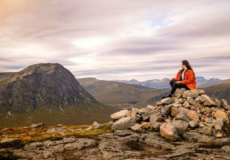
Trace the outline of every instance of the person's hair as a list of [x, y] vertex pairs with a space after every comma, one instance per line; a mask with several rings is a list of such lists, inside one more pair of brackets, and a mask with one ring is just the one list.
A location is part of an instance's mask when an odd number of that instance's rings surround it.
[[195, 74], [191, 66], [187, 60], [183, 60], [182, 62], [184, 66], [185, 65], [189, 71], [190, 68], [193, 72], [195, 78]]

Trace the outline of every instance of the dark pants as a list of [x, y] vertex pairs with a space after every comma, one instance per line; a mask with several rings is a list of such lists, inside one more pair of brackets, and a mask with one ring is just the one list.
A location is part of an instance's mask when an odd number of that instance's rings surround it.
[[173, 80], [170, 82], [170, 84], [172, 88], [170, 93], [173, 95], [177, 88], [185, 88], [187, 90], [191, 90], [185, 85], [187, 84], [183, 84], [179, 83], [180, 84], [174, 83], [177, 81]]

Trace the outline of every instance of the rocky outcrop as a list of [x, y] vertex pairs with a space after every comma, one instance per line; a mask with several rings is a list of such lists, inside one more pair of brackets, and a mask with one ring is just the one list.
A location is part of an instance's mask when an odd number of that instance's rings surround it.
[[[124, 110], [125, 111], [120, 111], [111, 115], [118, 115], [122, 113], [122, 119], [113, 119], [114, 123], [112, 126], [112, 130], [121, 129], [130, 129], [137, 132], [144, 132], [148, 130], [157, 131], [161, 134], [161, 136], [171, 141], [177, 141], [182, 138], [186, 138], [185, 134], [189, 134], [186, 132], [191, 132], [200, 133], [215, 138], [226, 137], [227, 135], [224, 131], [223, 126], [229, 124], [229, 118], [230, 108], [225, 100], [223, 99], [219, 101], [215, 96], [210, 97], [201, 89], [187, 90], [183, 89], [177, 89], [173, 98], [168, 97], [161, 100], [156, 103], [156, 106], [149, 105], [145, 108], [138, 109], [133, 107], [130, 111]], [[117, 128], [117, 124], [124, 121], [125, 120], [126, 127], [121, 123], [122, 127]], [[151, 124], [149, 127], [145, 127], [142, 125], [148, 126], [147, 123]], [[124, 116], [125, 112], [127, 114]]]

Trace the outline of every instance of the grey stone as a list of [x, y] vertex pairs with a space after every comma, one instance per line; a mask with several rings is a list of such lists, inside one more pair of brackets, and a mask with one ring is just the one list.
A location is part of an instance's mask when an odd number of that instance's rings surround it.
[[131, 128], [134, 124], [135, 126], [136, 118], [134, 117], [124, 117], [120, 119], [113, 124], [112, 127], [113, 130], [119, 130]]
[[181, 88], [177, 88], [174, 94], [176, 96], [174, 97], [180, 98], [183, 94], [186, 89], [184, 88], [179, 89]]
[[129, 111], [127, 110], [121, 110], [119, 111], [114, 113], [109, 116], [113, 119], [119, 119], [125, 117], [126, 117], [126, 116]]
[[192, 128], [196, 128], [194, 127], [198, 126], [198, 122], [193, 120], [189, 122], [189, 126]]
[[173, 99], [169, 97], [165, 98], [161, 100], [162, 105], [167, 105], [173, 103], [174, 103]]
[[217, 118], [214, 122], [214, 128], [217, 130], [222, 130], [223, 124], [224, 126], [223, 118]]
[[188, 128], [188, 122], [181, 120], [176, 120], [170, 123], [176, 128], [176, 129], [179, 135], [182, 135]]
[[41, 127], [45, 126], [44, 123], [40, 123], [36, 124], [32, 124], [31, 127], [38, 128], [36, 127]]
[[182, 120], [188, 122], [190, 122], [191, 121], [189, 117], [183, 112], [180, 112], [180, 113], [176, 115], [175, 119], [178, 120]]

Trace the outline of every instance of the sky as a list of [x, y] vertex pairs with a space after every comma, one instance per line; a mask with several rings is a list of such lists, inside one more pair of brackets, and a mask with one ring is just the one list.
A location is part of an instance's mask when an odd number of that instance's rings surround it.
[[181, 67], [181, 60], [188, 60], [194, 71], [196, 76], [202, 76], [207, 79], [213, 78], [226, 79], [230, 79], [230, 20], [229, 16], [230, 12], [230, 0], [224, 0], [130, 0], [70, 0], [66, 1], [60, 0], [0, 0], [0, 72], [18, 72], [33, 64], [42, 63], [59, 63], [72, 72], [76, 78], [94, 77], [100, 80], [126, 80], [135, 79], [141, 81], [153, 79], [174, 78]]

